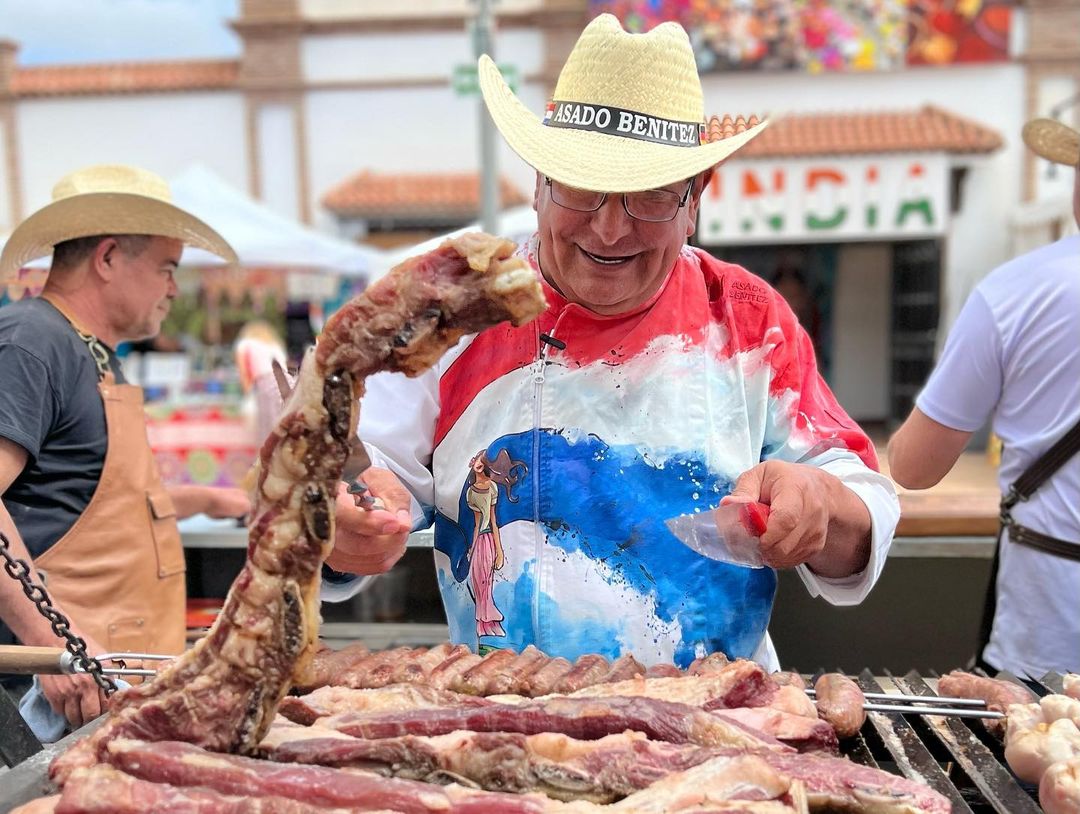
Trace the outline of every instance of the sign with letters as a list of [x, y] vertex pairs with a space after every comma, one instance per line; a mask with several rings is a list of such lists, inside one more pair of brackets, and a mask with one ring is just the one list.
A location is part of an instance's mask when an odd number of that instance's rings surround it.
[[945, 154], [915, 154], [860, 158], [834, 157], [781, 160], [736, 159], [721, 165], [701, 197], [697, 235], [702, 246], [721, 245], [915, 239], [943, 235], [949, 222], [948, 166]]
[[[451, 85], [456, 95], [461, 96], [479, 95], [480, 91], [477, 66], [474, 62], [470, 63], [459, 64], [454, 67], [451, 79]], [[498, 63], [498, 69], [512, 91], [517, 92], [520, 81], [520, 73], [514, 64]]]
[[543, 123], [548, 126], [584, 130], [684, 147], [696, 147], [701, 145], [704, 128], [704, 123], [672, 120], [605, 105], [555, 100], [547, 105]]

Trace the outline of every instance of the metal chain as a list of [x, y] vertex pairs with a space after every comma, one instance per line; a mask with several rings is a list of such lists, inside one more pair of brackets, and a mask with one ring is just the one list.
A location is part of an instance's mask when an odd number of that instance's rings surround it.
[[99, 381], [104, 378], [109, 371], [109, 355], [108, 351], [95, 336], [84, 332], [72, 325], [76, 333], [81, 340], [86, 343], [98, 372]]
[[54, 633], [65, 640], [67, 649], [73, 656], [75, 661], [86, 673], [90, 675], [101, 690], [108, 696], [115, 692], [117, 687], [114, 681], [103, 673], [103, 666], [97, 659], [87, 653], [85, 640], [71, 632], [69, 619], [53, 607], [44, 586], [34, 584], [30, 577], [30, 567], [23, 561], [15, 558], [10, 552], [10, 540], [0, 531], [0, 556], [4, 561], [4, 570], [13, 578], [21, 583], [24, 593], [36, 606], [38, 610], [50, 623]]

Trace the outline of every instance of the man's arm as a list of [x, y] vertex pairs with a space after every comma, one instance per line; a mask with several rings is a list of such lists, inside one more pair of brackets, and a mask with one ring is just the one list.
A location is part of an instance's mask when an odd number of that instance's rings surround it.
[[940, 358], [918, 398], [910, 416], [890, 440], [888, 454], [892, 478], [903, 486], [914, 489], [928, 488], [938, 483], [956, 462], [974, 431], [984, 424], [1001, 398], [1004, 371], [1002, 339], [991, 308], [978, 287], [966, 302], [950, 332]]
[[250, 502], [246, 493], [243, 489], [188, 485], [171, 485], [166, 487], [174, 506], [178, 519], [184, 519], [198, 513], [202, 513], [213, 518], [239, 518], [245, 516], [250, 510]]
[[897, 483], [909, 489], [925, 489], [936, 485], [953, 467], [972, 436], [972, 432], [954, 429], [931, 419], [916, 406], [909, 417], [889, 441], [888, 452], [890, 474]]
[[395, 474], [379, 467], [371, 467], [361, 475], [370, 495], [381, 500], [385, 508], [369, 510], [356, 506], [344, 483], [339, 484], [334, 547], [326, 561], [327, 565], [337, 571], [361, 575], [368, 575], [386, 572], [404, 555], [408, 535], [412, 527], [409, 494]]
[[[39, 646], [64, 647], [64, 640], [54, 634], [50, 623], [25, 595], [19, 582], [4, 573], [0, 573], [0, 618], [23, 644]], [[89, 675], [68, 676], [42, 675], [40, 679], [46, 697], [54, 711], [64, 715], [72, 726], [76, 728], [97, 717], [105, 710], [108, 704]], [[0, 436], [0, 494], [4, 494], [26, 465], [27, 453], [22, 447]], [[0, 529], [9, 541], [9, 553], [29, 566], [31, 579], [37, 584], [41, 584], [40, 576], [34, 568], [30, 555], [6, 507], [0, 498]], [[78, 621], [65, 614], [71, 623], [73, 632], [86, 640], [88, 654], [95, 655], [105, 652], [101, 645], [80, 631]], [[63, 609], [52, 597], [54, 606], [63, 614]]]
[[388, 570], [404, 553], [409, 532], [424, 522], [424, 507], [434, 503], [433, 477], [430, 469], [435, 425], [439, 413], [438, 392], [439, 367], [428, 370], [413, 378], [395, 373], [378, 373], [365, 380], [366, 392], [360, 406], [359, 436], [366, 442], [373, 465], [363, 476], [372, 496], [381, 498], [387, 509], [368, 512], [353, 506], [351, 497], [339, 494], [335, 546], [326, 563], [333, 569], [358, 574], [375, 574]]
[[870, 589], [881, 570], [899, 514], [893, 484], [877, 472], [877, 456], [869, 439], [840, 406], [817, 369], [812, 342], [787, 305], [774, 293], [773, 318], [783, 338], [773, 349], [769, 407], [762, 446], [765, 459], [739, 477], [732, 496], [770, 503], [771, 513], [761, 545], [764, 562], [775, 568], [808, 567], [799, 571], [813, 594], [824, 591], [814, 577], [840, 581], [858, 575], [857, 582], [828, 588], [828, 601], [857, 602]]

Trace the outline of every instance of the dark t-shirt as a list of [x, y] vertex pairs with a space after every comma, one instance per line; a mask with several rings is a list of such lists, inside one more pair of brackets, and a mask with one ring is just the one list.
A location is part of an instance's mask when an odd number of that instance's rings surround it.
[[[25, 299], [0, 308], [0, 435], [22, 446], [28, 453], [27, 466], [1, 497], [32, 556], [38, 557], [69, 530], [90, 502], [102, 471], [108, 442], [104, 409], [98, 389], [98, 371], [87, 347], [61, 313], [45, 300]], [[118, 382], [124, 382], [117, 357], [109, 349], [110, 365]], [[10, 631], [0, 623], [0, 642], [10, 641]]]
[[[99, 375], [88, 348], [62, 314], [43, 299], [25, 299], [0, 308], [0, 434], [23, 447], [29, 453], [26, 467], [2, 497], [32, 557], [40, 556], [70, 528], [89, 503], [102, 471], [107, 444], [104, 408], [97, 388]], [[124, 382], [117, 356], [110, 350], [110, 364], [118, 382]]]

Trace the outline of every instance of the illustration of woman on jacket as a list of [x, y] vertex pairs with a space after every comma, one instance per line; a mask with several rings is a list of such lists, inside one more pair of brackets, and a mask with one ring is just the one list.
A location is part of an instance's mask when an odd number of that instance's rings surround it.
[[518, 502], [512, 489], [527, 472], [527, 467], [523, 462], [512, 459], [505, 448], [492, 459], [488, 459], [486, 448], [471, 458], [466, 501], [474, 516], [474, 526], [471, 544], [466, 555], [469, 561], [470, 586], [475, 605], [476, 628], [478, 636], [506, 636], [502, 623], [504, 616], [494, 604], [493, 591], [494, 574], [503, 567], [505, 559], [496, 514], [496, 506], [499, 498], [498, 485], [504, 485], [509, 502]]

